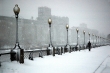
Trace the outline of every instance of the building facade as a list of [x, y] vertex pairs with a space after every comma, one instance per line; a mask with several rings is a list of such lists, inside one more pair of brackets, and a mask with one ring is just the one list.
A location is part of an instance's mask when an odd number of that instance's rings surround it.
[[[40, 46], [48, 46], [50, 40], [49, 33], [49, 28], [48, 19], [51, 18], [52, 20], [51, 29], [52, 43], [53, 45], [62, 44], [66, 44], [66, 40], [65, 42], [66, 36], [66, 24], [69, 24], [69, 18], [67, 17], [63, 17], [55, 16], [51, 15], [51, 9], [47, 7], [39, 7], [38, 10], [38, 15], [37, 20], [30, 19], [26, 19], [20, 18], [18, 20], [18, 26], [19, 24], [18, 33], [19, 43], [22, 49], [23, 48], [25, 49], [32, 48]], [[16, 40], [16, 22], [15, 17], [0, 16], [0, 39], [1, 43], [0, 44], [0, 48], [13, 48], [15, 44]]]

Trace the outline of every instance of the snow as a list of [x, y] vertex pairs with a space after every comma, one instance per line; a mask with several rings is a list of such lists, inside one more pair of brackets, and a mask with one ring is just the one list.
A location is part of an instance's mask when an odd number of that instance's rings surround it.
[[0, 68], [0, 73], [109, 73], [110, 71], [110, 46], [101, 46], [103, 47], [92, 48], [91, 51], [88, 51], [88, 49], [79, 51], [72, 52], [70, 53], [66, 53], [61, 55], [57, 55], [57, 54], [53, 57], [52, 55], [46, 56], [45, 56], [42, 58], [38, 57], [34, 58], [34, 61], [33, 61], [26, 59], [24, 60], [24, 64], [20, 64], [20, 63], [15, 61], [11, 62], [3, 62], [1, 67]]

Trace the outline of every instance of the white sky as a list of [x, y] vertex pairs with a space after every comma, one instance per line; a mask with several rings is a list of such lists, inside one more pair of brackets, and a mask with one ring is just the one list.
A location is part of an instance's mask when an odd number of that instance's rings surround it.
[[61, 16], [65, 16], [69, 17], [69, 23], [70, 27], [75, 26], [79, 26], [79, 24], [84, 23], [86, 23], [88, 26], [88, 28], [95, 29], [96, 29], [101, 33], [109, 34], [110, 33], [109, 28], [110, 30], [110, 1], [108, 0], [0, 0], [0, 15], [8, 16], [12, 16], [14, 15], [13, 10], [13, 6], [14, 8], [15, 4], [19, 4], [17, 5], [19, 6], [21, 10], [19, 15], [23, 18], [25, 18], [30, 19], [32, 15], [34, 18], [34, 20], [37, 16], [38, 18], [38, 7], [45, 6], [49, 7], [50, 9], [51, 7], [52, 15]]

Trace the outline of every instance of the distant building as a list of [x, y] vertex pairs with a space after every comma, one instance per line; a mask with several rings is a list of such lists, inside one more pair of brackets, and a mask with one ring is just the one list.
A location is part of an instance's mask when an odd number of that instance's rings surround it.
[[83, 31], [85, 31], [85, 44], [87, 44], [89, 40], [89, 32], [90, 34], [90, 40], [93, 44], [93, 39], [95, 43], [96, 41], [96, 37], [92, 35], [94, 34], [95, 35], [99, 35], [99, 32], [97, 30], [93, 29], [91, 29], [87, 28], [87, 24], [83, 23], [82, 25], [81, 23], [79, 27], [76, 27], [73, 26], [70, 31], [71, 32], [71, 36], [70, 41], [71, 39], [70, 44], [76, 44], [77, 40], [77, 34], [76, 29], [78, 28], [79, 29], [78, 36], [79, 41], [78, 39], [79, 43], [80, 44], [84, 44], [84, 35]]
[[[49, 29], [48, 19], [51, 18], [52, 20], [51, 29], [51, 33], [52, 43], [54, 46], [59, 45], [66, 45], [67, 41], [67, 35], [66, 24], [69, 24], [69, 18], [67, 17], [63, 17], [55, 16], [51, 14], [51, 9], [47, 7], [39, 7], [38, 10], [38, 15], [37, 20], [33, 20], [33, 17], [30, 18], [32, 19], [27, 19], [19, 18], [18, 22], [19, 26], [19, 33], [18, 31], [19, 35], [19, 41], [21, 48], [27, 49], [32, 48], [39, 46], [48, 46], [49, 44], [50, 39], [48, 38], [50, 38]], [[16, 22], [15, 17], [0, 16], [0, 48], [13, 48], [15, 46], [16, 38]], [[83, 44], [84, 42], [84, 36], [83, 31], [87, 32], [85, 34], [85, 41], [86, 45], [89, 39], [89, 37], [88, 33], [90, 32], [90, 40], [92, 43], [94, 38], [94, 42], [96, 42], [96, 38], [95, 36], [93, 37], [92, 34], [97, 35], [99, 35], [99, 32], [97, 30], [93, 29], [89, 29], [87, 26], [87, 24], [83, 23], [78, 27], [74, 27], [74, 26], [68, 30], [69, 32], [69, 37], [68, 35], [69, 40], [69, 44], [71, 45], [76, 44], [77, 40], [77, 35], [76, 28], [80, 29], [79, 30], [78, 35], [79, 41], [78, 39], [79, 43], [79, 44]]]
[[79, 25], [81, 26], [79, 27], [86, 28], [87, 28], [87, 24], [83, 23]]
[[[62, 44], [66, 44], [66, 24], [69, 24], [69, 18], [67, 17], [60, 17], [51, 15], [51, 9], [47, 7], [39, 7], [38, 10], [38, 15], [37, 20], [33, 20], [33, 18], [29, 19], [27, 19], [19, 18], [18, 22], [19, 26], [19, 42], [21, 47], [26, 49], [35, 47], [39, 46], [43, 46], [47, 45], [48, 47], [49, 41], [49, 28], [48, 19], [51, 18], [52, 20], [52, 26], [51, 24], [52, 28], [51, 27], [52, 31], [51, 30], [52, 37], [52, 41], [53, 45]], [[3, 41], [0, 43], [0, 47], [2, 48], [5, 47], [9, 46], [7, 47], [13, 48], [15, 44], [16, 40], [16, 21], [14, 17], [0, 16], [0, 41]]]

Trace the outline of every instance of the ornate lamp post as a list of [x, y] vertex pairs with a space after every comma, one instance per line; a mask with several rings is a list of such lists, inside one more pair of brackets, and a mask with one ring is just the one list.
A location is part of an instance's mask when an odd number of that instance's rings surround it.
[[89, 42], [90, 40], [90, 33], [88, 33], [89, 37]]
[[85, 31], [83, 31], [84, 37], [84, 46], [83, 44], [85, 50]]
[[76, 31], [77, 33], [77, 43], [76, 48], [79, 49], [80, 52], [78, 41], [78, 35], [79, 29], [77, 27]]
[[93, 48], [94, 46], [94, 34], [92, 34], [93, 38]]
[[66, 27], [67, 31], [67, 45], [68, 43], [68, 31], [69, 25], [67, 23]]
[[49, 29], [50, 37], [50, 42], [49, 47], [52, 47], [51, 36], [51, 25], [52, 21], [49, 17], [48, 21], [49, 25]]
[[51, 36], [51, 27], [52, 19], [49, 18], [48, 20], [49, 28], [50, 38], [50, 42], [49, 46], [47, 50], [47, 55], [50, 55], [50, 48], [53, 52], [52, 51], [53, 56], [55, 56], [54, 49], [52, 45]]
[[78, 31], [80, 30], [76, 29], [77, 33], [77, 46], [78, 44]]
[[95, 34], [96, 38], [96, 42], [95, 46], [97, 47], [97, 36]]
[[103, 38], [104, 42], [104, 47], [105, 45], [105, 38]]
[[17, 4], [16, 4], [14, 8], [13, 7], [14, 14], [15, 12], [16, 22], [16, 43], [14, 49], [21, 49], [19, 45], [18, 34], [18, 15], [20, 11], [20, 9]]
[[98, 48], [99, 46], [99, 39], [100, 39], [98, 35]]
[[104, 38], [102, 38], [103, 43], [102, 43], [104, 46]]
[[102, 47], [102, 37], [100, 37], [100, 44]]
[[67, 23], [66, 27], [67, 33], [67, 41], [66, 48], [66, 52], [68, 50], [70, 54], [71, 52], [68, 42], [68, 31], [69, 25]]
[[24, 63], [24, 50], [20, 48], [19, 44], [18, 35], [18, 17], [20, 10], [20, 9], [17, 4], [16, 4], [14, 8], [13, 7], [14, 14], [15, 12], [16, 24], [16, 42], [15, 47], [11, 50], [10, 55], [11, 62], [12, 61], [16, 60], [19, 61], [20, 63]]

